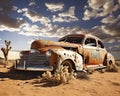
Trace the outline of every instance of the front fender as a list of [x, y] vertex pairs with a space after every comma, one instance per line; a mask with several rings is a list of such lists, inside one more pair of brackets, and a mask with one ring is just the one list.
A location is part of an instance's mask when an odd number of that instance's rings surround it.
[[60, 66], [63, 61], [67, 60], [71, 60], [73, 62], [76, 69], [77, 70], [82, 70], [83, 68], [83, 59], [81, 55], [76, 52], [71, 50], [61, 49], [56, 49], [58, 50], [53, 50], [52, 49], [53, 53], [57, 54], [58, 66]]

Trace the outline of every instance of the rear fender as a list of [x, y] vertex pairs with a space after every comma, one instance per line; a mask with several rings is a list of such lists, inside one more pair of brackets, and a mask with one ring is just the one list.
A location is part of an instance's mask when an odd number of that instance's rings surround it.
[[111, 60], [113, 64], [115, 64], [115, 60], [112, 54], [111, 53], [107, 53], [107, 66]]
[[77, 70], [82, 70], [83, 68], [83, 59], [81, 55], [76, 52], [71, 50], [61, 49], [55, 49], [57, 50], [53, 50], [52, 49], [53, 53], [57, 54], [58, 66], [59, 67], [63, 61], [67, 60], [71, 60], [73, 62], [76, 69]]

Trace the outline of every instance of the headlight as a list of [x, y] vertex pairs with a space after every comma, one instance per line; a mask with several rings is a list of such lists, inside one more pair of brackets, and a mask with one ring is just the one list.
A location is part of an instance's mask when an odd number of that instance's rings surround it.
[[39, 53], [39, 51], [34, 49], [32, 49], [31, 48], [30, 53]]
[[52, 55], [51, 49], [50, 51], [49, 49], [46, 53], [46, 56], [49, 57]]

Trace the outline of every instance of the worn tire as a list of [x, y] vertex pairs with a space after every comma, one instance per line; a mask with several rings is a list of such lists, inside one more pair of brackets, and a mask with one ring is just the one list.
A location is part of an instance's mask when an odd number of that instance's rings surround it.
[[70, 60], [66, 60], [64, 61], [63, 61], [61, 65], [64, 66], [68, 66], [68, 71], [70, 74], [73, 70], [72, 66], [72, 62]]
[[107, 62], [107, 67], [106, 71], [111, 72], [118, 72], [118, 69], [116, 65], [110, 60]]

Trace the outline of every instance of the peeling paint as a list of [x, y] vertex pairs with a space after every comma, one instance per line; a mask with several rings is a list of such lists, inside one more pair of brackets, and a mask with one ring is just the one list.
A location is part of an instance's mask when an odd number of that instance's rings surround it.
[[[17, 65], [16, 69], [22, 68], [19, 70], [25, 70], [29, 69], [27, 66], [30, 66], [31, 71], [33, 67], [33, 72], [35, 68], [39, 71], [51, 70], [51, 71], [56, 69], [66, 60], [70, 60], [72, 63], [72, 67], [74, 64], [75, 68], [74, 70], [75, 70], [79, 71], [85, 69], [85, 67], [90, 66], [98, 66], [102, 64], [102, 66], [105, 60], [107, 55], [107, 60], [109, 60], [109, 59], [114, 61], [114, 57], [106, 51], [106, 50], [103, 45], [101, 47], [103, 48], [99, 48], [98, 43], [99, 41], [101, 45], [102, 43], [102, 41], [97, 37], [87, 34], [71, 34], [59, 39], [60, 42], [56, 42], [47, 40], [35, 40], [31, 45], [31, 50], [38, 50], [33, 52], [32, 54], [30, 50], [26, 51], [23, 51], [21, 52], [22, 56], [21, 55], [20, 63], [16, 64]], [[70, 37], [73, 37], [82, 40], [80, 43], [72, 43], [68, 41], [64, 41], [62, 40], [66, 40]], [[86, 44], [86, 43], [87, 38], [91, 38], [94, 39], [95, 43], [95, 45], [93, 41], [92, 42], [92, 43], [87, 41], [88, 44]], [[33, 59], [37, 61], [35, 61], [31, 63], [29, 58], [35, 58]], [[18, 66], [24, 64], [24, 62], [26, 62], [24, 67], [26, 67], [22, 69], [23, 68]], [[72, 39], [71, 41], [73, 42]], [[37, 68], [35, 67], [37, 66]]]

